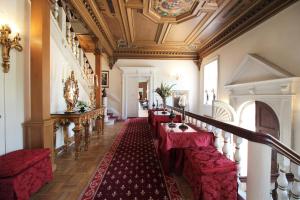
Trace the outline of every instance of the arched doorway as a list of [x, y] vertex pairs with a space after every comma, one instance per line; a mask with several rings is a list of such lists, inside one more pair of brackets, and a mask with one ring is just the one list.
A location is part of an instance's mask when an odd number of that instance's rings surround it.
[[[242, 127], [253, 131], [271, 135], [277, 139], [279, 140], [280, 136], [280, 130], [279, 121], [276, 114], [272, 108], [267, 104], [263, 102], [259, 101], [249, 101], [251, 102], [246, 102], [241, 106], [240, 113], [239, 118], [240, 116], [240, 121], [239, 125]], [[277, 155], [275, 151], [272, 151], [272, 159], [271, 172], [272, 174], [276, 174], [278, 173], [277, 162]], [[248, 153], [246, 149], [244, 153]], [[243, 145], [246, 147], [247, 145], [248, 144]], [[246, 165], [247, 160], [244, 164]]]
[[[274, 111], [270, 106], [263, 102], [259, 101], [255, 101], [255, 122], [256, 132], [258, 132], [272, 135], [274, 137], [279, 140], [280, 136], [280, 132], [279, 121]], [[277, 155], [276, 151], [272, 151], [272, 164], [271, 173], [274, 174], [278, 173], [277, 162]]]

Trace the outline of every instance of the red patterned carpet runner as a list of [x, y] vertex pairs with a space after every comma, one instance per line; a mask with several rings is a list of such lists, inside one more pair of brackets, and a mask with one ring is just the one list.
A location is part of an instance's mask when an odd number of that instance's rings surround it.
[[95, 173], [91, 181], [80, 198], [83, 200], [90, 200], [94, 199], [101, 200], [178, 200], [182, 199], [173, 179], [164, 175], [155, 148], [150, 126], [148, 124], [146, 118], [129, 119], [120, 133], [115, 140], [110, 150], [102, 160]]

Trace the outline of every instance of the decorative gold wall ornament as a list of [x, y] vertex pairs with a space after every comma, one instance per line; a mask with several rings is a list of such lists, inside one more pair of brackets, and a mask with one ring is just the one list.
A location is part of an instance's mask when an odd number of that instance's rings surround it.
[[7, 25], [2, 25], [0, 29], [0, 43], [2, 46], [2, 54], [3, 64], [2, 62], [3, 71], [4, 73], [8, 73], [10, 65], [10, 50], [13, 48], [17, 49], [15, 50], [22, 51], [23, 49], [23, 48], [20, 43], [19, 43], [21, 39], [18, 33], [12, 40], [9, 37], [10, 33], [11, 35], [11, 30], [9, 26]]
[[64, 91], [64, 96], [67, 106], [67, 113], [74, 112], [76, 111], [74, 109], [77, 103], [79, 95], [79, 91], [78, 84], [77, 80], [75, 78], [74, 71], [72, 71], [71, 74], [65, 82]]

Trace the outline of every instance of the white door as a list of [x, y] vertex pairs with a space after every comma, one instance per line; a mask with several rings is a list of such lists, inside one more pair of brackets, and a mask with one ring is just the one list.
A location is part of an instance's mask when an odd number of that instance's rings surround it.
[[138, 78], [136, 77], [127, 77], [127, 81], [126, 88], [127, 93], [126, 96], [127, 96], [126, 100], [127, 113], [127, 117], [138, 117]]
[[4, 154], [5, 152], [5, 135], [4, 130], [5, 132], [4, 125], [4, 74], [1, 68], [0, 75], [0, 155]]

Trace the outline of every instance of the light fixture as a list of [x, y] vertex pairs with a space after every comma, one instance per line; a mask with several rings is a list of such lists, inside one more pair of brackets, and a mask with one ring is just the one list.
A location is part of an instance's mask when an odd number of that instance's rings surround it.
[[19, 51], [22, 51], [23, 49], [23, 48], [20, 43], [21, 38], [20, 37], [18, 33], [13, 39], [8, 38], [11, 33], [11, 30], [9, 26], [7, 25], [2, 25], [0, 29], [0, 43], [2, 46], [2, 54], [3, 64], [2, 62], [3, 71], [4, 73], [8, 73], [10, 65], [10, 51], [13, 47], [14, 48]]

